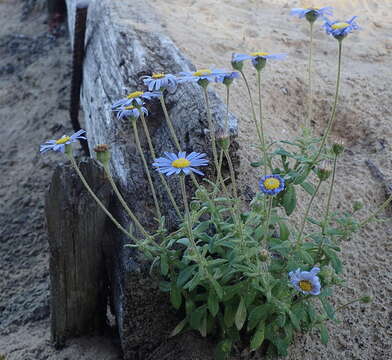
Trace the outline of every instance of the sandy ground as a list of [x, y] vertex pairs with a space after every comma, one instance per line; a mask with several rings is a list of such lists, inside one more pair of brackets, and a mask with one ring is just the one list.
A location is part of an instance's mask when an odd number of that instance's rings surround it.
[[[48, 34], [45, 14], [37, 10], [22, 19], [22, 5], [32, 1], [0, 0], [0, 168], [0, 354], [6, 354], [8, 360], [63, 359], [86, 359], [107, 360], [118, 359], [118, 355], [110, 340], [94, 338], [73, 341], [61, 353], [51, 347], [49, 332], [47, 241], [44, 229], [43, 211], [44, 193], [57, 160], [55, 155], [39, 159], [38, 146], [43, 140], [62, 135], [70, 130], [67, 113], [70, 72], [70, 53], [67, 35], [54, 38]], [[164, 7], [161, 0], [151, 0], [168, 32], [179, 47], [199, 67], [228, 67], [232, 52], [268, 51], [289, 53], [288, 60], [269, 64], [264, 79], [265, 106], [267, 133], [270, 139], [291, 138], [297, 134], [306, 111], [306, 71], [308, 29], [305, 22], [288, 16], [291, 7], [304, 5], [300, 2], [241, 0], [212, 1], [206, 0], [166, 0]], [[333, 135], [347, 142], [347, 150], [339, 165], [334, 207], [345, 210], [351, 200], [362, 200], [366, 205], [360, 217], [386, 198], [382, 184], [372, 177], [364, 161], [372, 160], [388, 177], [392, 178], [391, 148], [391, 89], [389, 85], [392, 73], [391, 60], [392, 2], [388, 0], [371, 1], [349, 0], [332, 0], [328, 3], [335, 7], [337, 16], [344, 18], [356, 14], [363, 29], [345, 40], [344, 51], [342, 93]], [[375, 300], [370, 306], [352, 305], [341, 314], [341, 323], [329, 325], [331, 340], [327, 346], [320, 345], [317, 334], [298, 336], [288, 359], [362, 359], [387, 360], [392, 358], [391, 257], [391, 221], [389, 212], [385, 222], [369, 225], [358, 236], [343, 245], [346, 285], [335, 297], [335, 304], [343, 304], [364, 293], [371, 293]], [[337, 43], [317, 28], [315, 39], [315, 113], [313, 127], [319, 132], [325, 125], [331, 106], [335, 82]], [[252, 145], [256, 140], [248, 109], [249, 105], [244, 87], [239, 84], [234, 88], [233, 111], [240, 119], [241, 169], [242, 186], [254, 188], [260, 173], [248, 165], [257, 159], [257, 152]], [[322, 203], [316, 203], [313, 212], [318, 213]]]

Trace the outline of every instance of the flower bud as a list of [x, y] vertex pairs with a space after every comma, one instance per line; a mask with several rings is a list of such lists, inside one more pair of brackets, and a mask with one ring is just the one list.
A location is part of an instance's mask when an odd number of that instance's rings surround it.
[[371, 296], [367, 295], [366, 295], [362, 297], [361, 296], [360, 301], [363, 303], [371, 303], [373, 299], [372, 298]]
[[332, 146], [332, 150], [335, 155], [338, 156], [344, 152], [344, 145], [343, 141], [337, 141], [339, 142], [335, 142]]
[[259, 254], [260, 260], [264, 262], [268, 260], [270, 256], [269, 252], [267, 251], [269, 250], [263, 249], [262, 249]]
[[353, 211], [356, 212], [362, 209], [364, 205], [361, 201], [355, 201], [353, 205]]
[[107, 166], [110, 160], [110, 155], [109, 146], [105, 144], [98, 144], [94, 149], [94, 150], [96, 153], [97, 159], [103, 166]]
[[222, 129], [218, 129], [220, 130], [217, 130], [215, 135], [216, 141], [221, 148], [225, 151], [226, 151], [229, 149], [230, 145], [230, 136]]
[[332, 171], [332, 169], [330, 161], [326, 160], [324, 160], [324, 162], [323, 160], [318, 168], [317, 167], [316, 173], [318, 177], [321, 181], [324, 181], [328, 179]]

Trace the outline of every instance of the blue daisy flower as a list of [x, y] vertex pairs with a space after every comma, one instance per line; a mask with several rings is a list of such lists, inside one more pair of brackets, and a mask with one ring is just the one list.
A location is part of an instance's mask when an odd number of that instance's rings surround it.
[[112, 110], [115, 110], [122, 107], [134, 105], [135, 106], [141, 106], [144, 104], [144, 100], [149, 100], [160, 97], [161, 96], [161, 92], [148, 92], [136, 91], [134, 92], [129, 94], [124, 98], [121, 99], [117, 101], [111, 106]]
[[175, 90], [177, 86], [177, 77], [171, 74], [158, 73], [154, 73], [150, 76], [146, 76], [142, 77], [143, 79], [144, 84], [147, 86], [149, 91], [161, 91], [165, 89], [171, 90]]
[[360, 28], [356, 22], [355, 20], [358, 16], [353, 16], [351, 19], [346, 22], [336, 21], [331, 22], [329, 21], [325, 21], [324, 25], [323, 25], [325, 29], [327, 34], [334, 36], [336, 39], [340, 40], [347, 36], [349, 33], [354, 31], [355, 30], [359, 30]]
[[142, 111], [147, 117], [148, 113], [148, 112], [146, 108], [142, 106], [138, 106], [138, 107], [131, 105], [127, 106], [123, 106], [116, 109], [113, 111], [117, 112], [117, 119], [121, 119], [128, 118], [139, 119], [140, 115]]
[[266, 62], [268, 59], [279, 60], [286, 58], [287, 54], [271, 54], [267, 52], [252, 52], [254, 53], [246, 54], [233, 54], [232, 61], [233, 66], [236, 70], [238, 66], [238, 64], [242, 64], [243, 61], [247, 60], [251, 60], [253, 65], [256, 69], [260, 70], [265, 66]]
[[265, 194], [270, 195], [275, 195], [284, 190], [285, 186], [285, 182], [283, 178], [281, 176], [277, 175], [265, 175], [259, 182], [259, 187], [261, 191]]
[[316, 21], [319, 17], [326, 18], [326, 16], [332, 16], [333, 14], [332, 7], [330, 6], [326, 6], [328, 7], [316, 8], [318, 7], [300, 8], [293, 8], [291, 11], [291, 15], [297, 16], [300, 18], [304, 18], [305, 16], [308, 21], [312, 22]]
[[205, 153], [201, 153], [193, 152], [186, 156], [186, 152], [179, 152], [177, 156], [175, 153], [165, 152], [165, 157], [157, 158], [153, 164], [157, 171], [164, 174], [168, 176], [175, 174], [179, 175], [182, 171], [186, 176], [193, 172], [203, 176], [205, 174], [198, 170], [194, 167], [204, 166], [208, 166], [208, 160], [204, 158], [206, 155]]
[[201, 69], [194, 72], [180, 72], [179, 75], [178, 81], [179, 83], [188, 82], [197, 82], [199, 85], [204, 86], [208, 85], [211, 82], [217, 82], [223, 74], [228, 74], [229, 72], [225, 70], [219, 69]]
[[40, 145], [40, 152], [43, 153], [50, 150], [56, 151], [64, 153], [65, 149], [65, 145], [67, 145], [75, 142], [79, 139], [83, 139], [86, 140], [86, 136], [81, 136], [86, 133], [86, 131], [82, 129], [73, 134], [74, 135], [68, 136], [64, 135], [64, 136], [57, 140], [50, 140], [45, 143], [46, 144]]
[[320, 295], [321, 286], [320, 281], [317, 275], [320, 270], [318, 267], [314, 267], [311, 271], [302, 271], [299, 268], [295, 271], [291, 271], [289, 274], [291, 283], [297, 291], [299, 291], [306, 295], [308, 294], [315, 295]]

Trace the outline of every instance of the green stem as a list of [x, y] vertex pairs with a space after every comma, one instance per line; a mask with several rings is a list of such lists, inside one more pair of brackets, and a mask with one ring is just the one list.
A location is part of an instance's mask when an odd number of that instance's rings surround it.
[[334, 314], [346, 307], [354, 303], [361, 301], [361, 299], [356, 299], [354, 300], [353, 300], [339, 307], [335, 310]]
[[267, 174], [267, 164], [268, 162], [266, 154], [266, 146], [264, 133], [263, 120], [262, 106], [261, 85], [261, 70], [257, 70], [257, 83], [258, 87], [259, 107], [259, 119], [261, 138], [261, 143], [263, 155], [264, 171], [265, 174]]
[[390, 195], [390, 196], [376, 211], [363, 221], [359, 224], [359, 227], [363, 227], [364, 226], [370, 222], [381, 212], [392, 202], [392, 195]]
[[320, 156], [325, 144], [330, 132], [335, 119], [338, 100], [339, 90], [340, 86], [341, 70], [342, 48], [342, 41], [344, 40], [338, 40], [339, 47], [338, 56], [338, 65], [337, 78], [335, 96], [334, 100], [333, 109], [327, 127], [323, 136], [319, 150], [312, 162], [314, 164], [315, 164]]
[[310, 22], [310, 44], [309, 53], [308, 74], [309, 95], [308, 104], [308, 114], [307, 121], [305, 125], [305, 128], [310, 128], [311, 124], [311, 121], [313, 117], [313, 97], [312, 76], [312, 72], [313, 50], [313, 22]]
[[[171, 119], [168, 113], [166, 105], [164, 100], [164, 96], [162, 94], [160, 97], [160, 101], [162, 109], [164, 113], [165, 119], [167, 124], [173, 141], [178, 151], [181, 151], [181, 147], [177, 136], [176, 135]], [[191, 177], [191, 178], [193, 182], [197, 189], [200, 186], [194, 174], [192, 172]]]
[[180, 177], [180, 184], [183, 200], [185, 211], [185, 219], [187, 227], [188, 235], [188, 237], [197, 257], [199, 262], [199, 265], [203, 268], [205, 268], [205, 260], [200, 253], [193, 236], [192, 226], [193, 227], [189, 209], [188, 201], [186, 192], [185, 181], [185, 175], [181, 174], [180, 173], [179, 179]]
[[241, 70], [240, 72], [243, 79], [245, 83], [248, 93], [249, 98], [251, 105], [252, 114], [254, 123], [256, 128], [257, 134], [261, 145], [262, 143], [263, 145], [263, 138], [260, 131], [259, 125], [257, 121], [256, 114], [253, 101], [252, 95], [249, 84], [245, 75], [243, 71]]
[[262, 245], [266, 247], [266, 242], [268, 238], [269, 228], [270, 219], [271, 213], [272, 208], [273, 198], [274, 197], [270, 196], [268, 202], [267, 214], [265, 222], [265, 228], [263, 237], [262, 241]]
[[[145, 117], [143, 112], [140, 112], [142, 125], [146, 136], [149, 148], [149, 149], [154, 162], [156, 159], [156, 155], [154, 147], [152, 143], [151, 137], [146, 122]], [[167, 182], [162, 173], [158, 172], [159, 175], [161, 180], [165, 188], [169, 198], [179, 218], [183, 217], [176, 202], [174, 198], [170, 188]]]
[[238, 197], [238, 191], [235, 174], [234, 167], [228, 150], [224, 150], [225, 157], [227, 161], [229, 168], [230, 175], [233, 186], [234, 196], [235, 199], [239, 198]]
[[216, 143], [215, 132], [215, 126], [212, 120], [212, 118], [209, 100], [207, 87], [202, 87], [203, 89], [203, 93], [206, 105], [207, 117], [207, 118], [209, 129], [211, 140], [213, 156], [215, 168], [216, 168], [218, 176], [219, 176], [219, 167]]
[[149, 183], [153, 198], [158, 218], [160, 219], [161, 218], [161, 214], [158, 200], [156, 194], [156, 193], [152, 180], [148, 165], [142, 149], [139, 137], [136, 121], [136, 119], [131, 119], [131, 121], [135, 137], [135, 139], [138, 151], [142, 159], [143, 164], [147, 177]]
[[160, 96], [160, 101], [164, 114], [166, 122], [168, 126], [169, 130], [171, 134], [172, 139], [178, 151], [182, 151], [181, 150], [180, 144], [175, 132], [172, 122], [167, 110], [164, 99], [163, 95]]
[[304, 229], [306, 222], [308, 216], [313, 202], [320, 188], [322, 182], [323, 181], [319, 180], [318, 184], [315, 190], [307, 207], [304, 218], [303, 219], [301, 225], [300, 230], [297, 237], [296, 242], [296, 247], [298, 248], [300, 246]]
[[230, 101], [229, 103], [230, 97], [230, 85], [226, 85], [226, 114], [224, 128], [224, 132], [226, 136], [230, 136], [229, 127], [229, 109]]
[[332, 175], [330, 187], [327, 202], [326, 211], [324, 221], [322, 225], [322, 232], [324, 236], [325, 234], [325, 229], [329, 222], [329, 219], [330, 207], [333, 191], [335, 181], [336, 171], [337, 159], [337, 155], [335, 154], [334, 158]]
[[113, 189], [120, 202], [127, 213], [132, 220], [143, 235], [148, 238], [150, 235], [144, 228], [133, 213], [131, 209], [128, 206], [121, 194], [119, 190], [114, 181], [110, 171], [109, 166], [108, 164], [107, 164], [103, 166], [106, 174]]
[[93, 198], [101, 208], [104, 212], [114, 224], [117, 228], [137, 244], [138, 240], [122, 226], [120, 224], [106, 208], [104, 205], [95, 194], [88, 184], [80, 170], [72, 154], [65, 153], [71, 162], [72, 165], [77, 173], [83, 184]]

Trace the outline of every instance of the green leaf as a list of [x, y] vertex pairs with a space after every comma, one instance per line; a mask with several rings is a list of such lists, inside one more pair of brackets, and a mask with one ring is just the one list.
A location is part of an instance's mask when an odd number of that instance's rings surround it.
[[193, 311], [191, 315], [189, 320], [190, 324], [193, 329], [198, 330], [201, 328], [202, 324], [202, 319], [204, 316], [206, 312], [206, 309], [207, 305], [202, 305]]
[[283, 196], [283, 199], [282, 204], [284, 208], [287, 215], [288, 217], [292, 214], [295, 209], [296, 205], [296, 193], [295, 188], [292, 184], [288, 185], [286, 190]]
[[210, 221], [204, 221], [200, 223], [193, 229], [193, 233], [197, 233], [198, 232], [202, 233], [206, 231], [209, 227], [210, 225]]
[[263, 321], [267, 319], [269, 313], [271, 313], [272, 306], [269, 304], [264, 304], [254, 307], [250, 312], [248, 318], [248, 330], [251, 330], [256, 327], [257, 324], [261, 321]]
[[325, 345], [327, 345], [329, 340], [329, 336], [328, 331], [326, 327], [322, 322], [319, 326], [320, 331], [320, 335], [321, 343]]
[[314, 264], [314, 260], [312, 256], [306, 251], [305, 250], [301, 250], [297, 252], [299, 256], [305, 263], [313, 265]]
[[306, 168], [294, 179], [294, 184], [298, 185], [303, 183], [308, 176], [310, 172], [310, 169]]
[[250, 346], [251, 351], [255, 351], [256, 350], [260, 347], [264, 340], [265, 330], [265, 326], [264, 322], [260, 322], [255, 333], [254, 334], [251, 339]]
[[331, 263], [332, 266], [337, 274], [341, 273], [342, 269], [342, 264], [340, 260], [333, 250], [330, 249], [326, 247], [323, 250], [325, 254], [329, 259]]
[[190, 242], [188, 238], [182, 238], [178, 240], [177, 239], [177, 243], [187, 246], [187, 247], [190, 246]]
[[181, 305], [182, 301], [182, 297], [180, 289], [174, 284], [172, 283], [171, 289], [170, 298], [172, 304], [175, 309], [179, 309]]
[[182, 320], [173, 330], [170, 334], [169, 337], [173, 337], [182, 331], [185, 326], [187, 323], [187, 318], [186, 318]]
[[229, 339], [224, 339], [218, 344], [215, 350], [215, 360], [227, 360], [229, 357], [232, 347], [232, 341]]
[[303, 189], [309, 194], [313, 196], [315, 192], [315, 187], [310, 183], [305, 181], [300, 184]]
[[253, 167], [259, 167], [263, 165], [264, 163], [263, 161], [259, 161], [257, 162], [251, 162], [251, 164], [249, 164]]
[[279, 225], [279, 229], [280, 239], [284, 241], [288, 239], [290, 234], [290, 232], [286, 224], [281, 219], [278, 223]]
[[288, 312], [291, 322], [296, 329], [299, 330], [300, 330], [300, 321], [295, 314], [291, 311]]
[[227, 328], [229, 328], [233, 326], [236, 312], [236, 307], [231, 303], [227, 303], [225, 304], [224, 313], [224, 324], [225, 324]]
[[218, 296], [219, 299], [222, 299], [224, 294], [223, 295], [223, 290], [221, 286], [216, 280], [212, 278], [210, 281], [211, 281], [215, 291]]
[[166, 276], [168, 273], [169, 267], [168, 262], [168, 258], [166, 253], [162, 253], [160, 259], [160, 268], [162, 275]]
[[334, 311], [333, 307], [326, 298], [327, 297], [319, 297], [325, 311], [328, 317], [328, 318], [333, 320], [335, 316], [334, 315], [335, 312]]
[[245, 322], [247, 314], [247, 312], [244, 298], [242, 296], [238, 306], [235, 317], [235, 324], [238, 330], [241, 330]]
[[215, 317], [217, 314], [219, 310], [219, 301], [216, 295], [215, 291], [214, 291], [211, 289], [210, 289], [208, 297], [208, 308], [213, 317]]
[[191, 277], [194, 271], [197, 267], [197, 266], [199, 266], [194, 264], [183, 269], [179, 272], [176, 283], [178, 287], [182, 287]]

